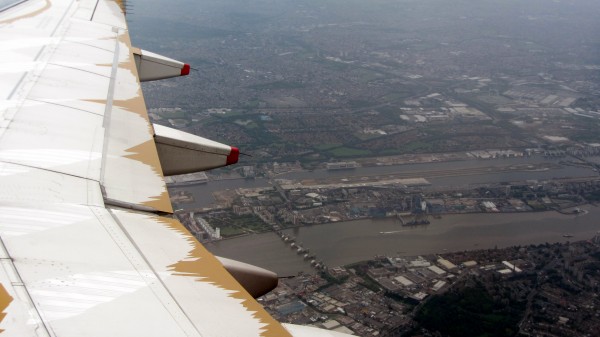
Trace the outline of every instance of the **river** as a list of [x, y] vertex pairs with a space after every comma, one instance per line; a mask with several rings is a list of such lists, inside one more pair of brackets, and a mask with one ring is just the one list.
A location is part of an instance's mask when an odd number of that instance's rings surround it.
[[[593, 206], [584, 206], [589, 213], [580, 215], [563, 215], [556, 212], [497, 214], [470, 214], [446, 215], [439, 219], [431, 219], [431, 224], [427, 226], [409, 228], [403, 227], [394, 219], [359, 220], [312, 226], [286, 230], [321, 260], [329, 266], [343, 265], [373, 258], [376, 255], [385, 255], [398, 254], [406, 256], [488, 248], [545, 243], [561, 242], [590, 239], [600, 230], [600, 208]], [[294, 275], [301, 271], [308, 272], [312, 271], [310, 265], [285, 244], [275, 233], [266, 233], [221, 241], [206, 245], [214, 254], [255, 264], [274, 271], [281, 275]], [[573, 235], [573, 238], [564, 238], [566, 234]]]
[[[395, 254], [412, 255], [471, 249], [501, 247], [537, 243], [566, 241], [565, 234], [575, 235], [571, 240], [590, 239], [600, 228], [600, 209], [589, 205], [589, 214], [577, 216], [562, 215], [555, 212], [507, 214], [473, 214], [447, 215], [439, 219], [432, 219], [431, 224], [425, 227], [405, 228], [393, 219], [361, 220], [298, 228], [287, 231], [320, 259], [331, 267], [369, 259], [378, 254]], [[228, 257], [268, 268], [282, 275], [296, 275], [299, 271], [312, 272], [310, 265], [285, 244], [275, 233], [264, 233], [207, 244], [207, 248], [217, 255]], [[317, 179], [352, 176], [368, 176], [421, 171], [469, 169], [482, 167], [548, 163], [557, 164], [559, 160], [537, 156], [533, 157], [488, 160], [473, 160], [358, 168], [354, 170], [338, 171], [316, 170], [312, 172], [305, 171], [282, 174], [278, 178], [297, 179]], [[507, 181], [520, 181], [572, 177], [584, 177], [598, 175], [592, 169], [568, 166], [562, 166], [544, 171], [521, 171], [434, 178], [428, 178], [432, 188], [440, 187], [463, 186], [467, 184], [496, 183]], [[206, 207], [213, 202], [212, 192], [225, 189], [266, 187], [270, 182], [262, 177], [254, 180], [229, 180], [211, 181], [206, 184], [171, 188], [170, 191], [186, 190], [194, 193], [195, 203], [177, 206], [189, 208]]]

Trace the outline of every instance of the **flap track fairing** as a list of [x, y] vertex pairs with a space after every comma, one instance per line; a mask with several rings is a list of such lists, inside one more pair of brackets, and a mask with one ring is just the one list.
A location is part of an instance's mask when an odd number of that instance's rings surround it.
[[166, 176], [198, 172], [233, 164], [237, 163], [239, 156], [239, 152], [238, 148], [220, 143], [175, 129], [156, 124], [153, 124], [155, 135], [155, 141], [164, 176]]
[[136, 66], [138, 71], [139, 79], [141, 82], [158, 80], [175, 77], [188, 75], [190, 72], [190, 65], [161, 55], [137, 48], [133, 52]]
[[252, 265], [238, 261], [216, 256], [218, 257], [216, 258], [222, 263], [224, 267], [250, 295], [256, 298], [266, 294], [275, 288], [278, 284], [278, 278], [277, 274], [268, 270]]

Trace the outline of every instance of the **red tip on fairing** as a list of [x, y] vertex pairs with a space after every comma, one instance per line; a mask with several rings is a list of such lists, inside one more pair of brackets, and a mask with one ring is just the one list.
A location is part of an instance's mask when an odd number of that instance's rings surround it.
[[184, 64], [183, 68], [181, 70], [181, 76], [189, 75], [190, 71], [191, 68], [189, 64]]
[[239, 153], [240, 155], [239, 149], [235, 147], [231, 147], [231, 151], [229, 155], [227, 156], [227, 160], [226, 164], [229, 165], [237, 163], [239, 158]]

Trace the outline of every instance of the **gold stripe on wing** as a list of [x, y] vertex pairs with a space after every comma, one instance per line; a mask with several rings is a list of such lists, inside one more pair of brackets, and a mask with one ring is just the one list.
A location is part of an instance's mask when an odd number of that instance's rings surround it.
[[126, 6], [125, 6], [127, 1], [125, 0], [114, 0], [118, 5], [121, 9], [123, 13], [123, 14], [127, 14], [126, 11]]
[[[158, 156], [154, 139], [152, 139], [126, 150], [130, 154], [125, 156], [127, 158], [138, 161], [152, 168], [155, 173], [161, 177], [163, 177], [162, 170]], [[165, 189], [159, 196], [149, 196], [149, 201], [142, 202], [143, 205], [150, 207], [162, 212], [169, 213], [173, 213], [173, 210], [169, 195], [165, 185], [163, 185]]]
[[135, 62], [135, 58], [133, 53], [135, 48], [131, 45], [131, 41], [128, 32], [126, 32], [119, 35], [118, 38], [119, 42], [124, 43], [129, 50], [129, 54], [126, 60], [120, 59], [119, 62], [119, 68], [130, 71], [135, 76], [138, 86], [136, 96], [127, 100], [114, 100], [113, 105], [121, 107], [127, 110], [138, 114], [151, 124], [147, 113], [147, 109], [141, 88], [141, 85], [139, 81], [139, 76]]
[[[2, 284], [0, 282], [0, 323], [3, 321], [7, 314], [7, 313], [3, 312], [8, 308], [9, 304], [13, 301], [13, 297], [9, 294]], [[1, 329], [0, 329], [0, 333], [1, 333], [5, 330]]]
[[186, 228], [178, 221], [173, 219], [161, 217], [160, 220], [171, 229], [176, 231], [185, 236], [192, 248], [187, 258], [167, 267], [174, 275], [192, 277], [197, 278], [197, 282], [206, 282], [215, 285], [229, 293], [228, 296], [242, 301], [241, 304], [251, 313], [252, 317], [260, 321], [265, 326], [261, 329], [260, 336], [267, 337], [280, 337], [291, 336], [283, 326], [268, 314], [260, 304], [245, 291], [237, 281], [225, 270], [220, 262], [194, 238]]

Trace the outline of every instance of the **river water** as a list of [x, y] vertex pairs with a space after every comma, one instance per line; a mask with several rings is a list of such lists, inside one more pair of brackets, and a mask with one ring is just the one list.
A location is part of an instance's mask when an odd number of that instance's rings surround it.
[[[402, 227], [396, 219], [377, 219], [350, 221], [285, 230], [329, 266], [343, 265], [373, 258], [376, 255], [390, 255], [397, 254], [409, 256], [414, 255], [440, 253], [447, 251], [459, 251], [544, 243], [561, 242], [590, 239], [600, 230], [600, 208], [593, 206], [584, 206], [588, 213], [580, 215], [563, 215], [556, 212], [498, 214], [470, 214], [446, 215], [439, 219], [431, 219], [431, 225], [419, 227]], [[282, 275], [295, 275], [300, 271], [311, 272], [310, 264], [299, 256], [274, 233], [266, 233], [216, 242], [207, 246], [214, 254], [240, 260], [270, 269]], [[574, 235], [567, 239], [562, 235]]]
[[[600, 209], [593, 206], [587, 206], [588, 215], [564, 215], [554, 212], [535, 213], [446, 215], [439, 219], [431, 219], [431, 225], [409, 228], [403, 227], [394, 219], [359, 220], [291, 229], [285, 232], [296, 237], [299, 242], [329, 266], [343, 265], [372, 258], [376, 255], [396, 254], [413, 255], [509, 246], [588, 239], [600, 230]], [[310, 264], [299, 256], [274, 233], [265, 233], [226, 240], [208, 244], [207, 248], [215, 254], [268, 268], [282, 275], [294, 275], [301, 271], [314, 272]], [[316, 170], [312, 172], [294, 172], [281, 175], [277, 178], [298, 179], [317, 179], [350, 176], [378, 175], [429, 170], [450, 170], [523, 164], [558, 163], [558, 160], [539, 157], [490, 160], [478, 160], [359, 168], [348, 171]], [[558, 168], [544, 171], [488, 173], [467, 176], [428, 178], [433, 187], [460, 186], [471, 184], [592, 176], [598, 174], [587, 168], [562, 166]], [[186, 190], [193, 193], [196, 199], [194, 204], [179, 205], [189, 208], [207, 206], [214, 201], [211, 194], [215, 191], [243, 187], [250, 188], [270, 186], [267, 179], [260, 178], [253, 180], [232, 180], [212, 181], [207, 184], [172, 188], [171, 191]], [[566, 234], [573, 235], [573, 238], [564, 238]]]

